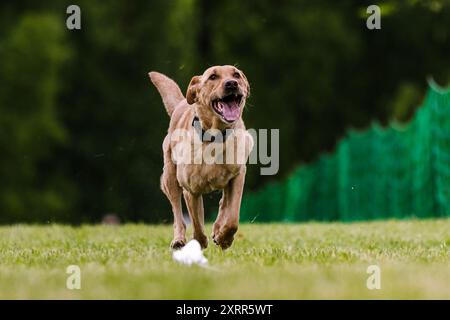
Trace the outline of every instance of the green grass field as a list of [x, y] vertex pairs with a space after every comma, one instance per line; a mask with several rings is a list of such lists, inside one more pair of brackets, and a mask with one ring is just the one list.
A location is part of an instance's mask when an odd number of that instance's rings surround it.
[[[65, 226], [16, 226], [0, 227], [0, 299], [18, 299], [22, 298], [43, 299], [156, 299], [336, 299], [382, 299], [403, 298], [408, 299], [425, 298], [450, 299], [450, 219], [445, 220], [399, 221], [341, 224], [253, 224], [241, 225], [234, 245], [228, 250], [223, 252], [211, 243], [205, 253], [213, 269], [182, 266], [173, 262], [168, 246], [172, 232], [170, 226], [126, 225], [117, 227], [105, 226], [85, 226], [76, 228]], [[66, 288], [66, 267], [73, 264], [79, 265], [82, 273], [81, 290], [70, 290]], [[367, 266], [377, 264], [381, 269], [381, 290], [367, 290]]]

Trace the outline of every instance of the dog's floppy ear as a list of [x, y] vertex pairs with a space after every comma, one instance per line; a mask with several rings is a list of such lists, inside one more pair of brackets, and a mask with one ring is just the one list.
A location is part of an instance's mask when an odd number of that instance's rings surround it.
[[242, 75], [245, 81], [247, 94], [246, 97], [247, 99], [250, 95], [250, 85], [247, 78], [243, 72], [241, 72]]
[[188, 87], [187, 91], [186, 98], [187, 101], [190, 105], [195, 103], [197, 99], [197, 93], [201, 77], [199, 76], [194, 76], [191, 80]]

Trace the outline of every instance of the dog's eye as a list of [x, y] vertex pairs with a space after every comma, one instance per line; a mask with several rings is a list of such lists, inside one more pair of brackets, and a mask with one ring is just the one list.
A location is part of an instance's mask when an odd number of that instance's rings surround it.
[[209, 76], [209, 80], [216, 80], [217, 79], [217, 75], [216, 74], [212, 74]]
[[233, 77], [239, 79], [241, 76], [239, 72], [235, 72], [233, 75]]

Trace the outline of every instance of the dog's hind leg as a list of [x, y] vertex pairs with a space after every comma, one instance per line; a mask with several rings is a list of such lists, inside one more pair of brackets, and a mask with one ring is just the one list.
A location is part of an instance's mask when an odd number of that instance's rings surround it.
[[171, 243], [171, 248], [178, 249], [182, 247], [186, 244], [186, 240], [185, 235], [186, 228], [185, 224], [183, 220], [181, 199], [182, 195], [182, 188], [180, 187], [176, 178], [176, 169], [175, 164], [171, 161], [170, 156], [170, 152], [168, 149], [165, 141], [163, 149], [164, 149], [164, 166], [163, 173], [161, 177], [161, 188], [164, 193], [168, 199], [171, 205], [174, 217], [174, 235], [173, 239]]
[[184, 197], [190, 216], [192, 222], [193, 230], [193, 236], [200, 244], [202, 248], [206, 248], [208, 244], [208, 240], [205, 234], [204, 229], [204, 215], [203, 200], [202, 195], [195, 195], [185, 190], [183, 192]]
[[173, 231], [174, 233], [173, 239], [171, 243], [171, 248], [176, 249], [183, 247], [186, 243], [185, 233], [186, 227], [183, 221], [182, 210], [182, 206], [181, 199], [182, 189], [178, 185], [177, 181], [170, 178], [168, 173], [166, 173], [166, 168], [161, 178], [161, 187], [171, 204], [172, 210], [174, 217]]
[[169, 172], [168, 174], [165, 167], [162, 177], [161, 175], [161, 187], [171, 204], [172, 210], [174, 217], [174, 222], [173, 226], [174, 230], [174, 234], [173, 239], [171, 243], [171, 248], [176, 249], [183, 247], [186, 243], [185, 233], [186, 227], [183, 221], [182, 210], [182, 206], [181, 199], [182, 189], [178, 185], [176, 179], [171, 178]]

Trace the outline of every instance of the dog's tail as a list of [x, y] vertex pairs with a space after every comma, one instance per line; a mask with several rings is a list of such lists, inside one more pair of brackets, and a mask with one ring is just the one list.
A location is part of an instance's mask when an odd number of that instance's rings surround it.
[[161, 96], [164, 104], [169, 116], [171, 116], [175, 108], [181, 101], [185, 99], [179, 87], [173, 80], [162, 74], [157, 72], [150, 72], [149, 75], [150, 79], [157, 89]]

